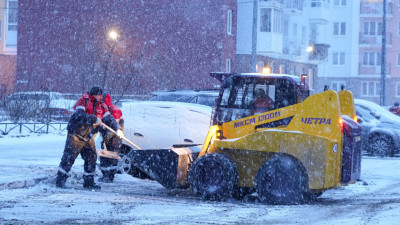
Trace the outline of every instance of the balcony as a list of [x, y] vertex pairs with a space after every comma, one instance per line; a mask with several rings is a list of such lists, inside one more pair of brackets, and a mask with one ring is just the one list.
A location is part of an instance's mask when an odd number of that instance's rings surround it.
[[[362, 1], [360, 4], [360, 14], [363, 15], [378, 15], [382, 16], [383, 14], [383, 6], [381, 2], [376, 2], [366, 3]], [[392, 15], [392, 4], [391, 2], [387, 2], [386, 5], [386, 13], [390, 15], [391, 13]]]
[[[359, 44], [362, 45], [372, 45], [376, 44], [377, 45], [381, 45], [382, 43], [382, 36], [380, 35], [364, 35], [364, 34], [360, 32], [359, 35]], [[391, 45], [392, 43], [393, 35], [391, 32], [387, 32], [386, 35], [386, 44]]]
[[[368, 66], [364, 65], [361, 63], [359, 63], [359, 73], [357, 74], [370, 75], [380, 75], [381, 73], [381, 67], [380, 65], [372, 66]], [[387, 63], [386, 66], [385, 74], [388, 75], [392, 74], [391, 73], [391, 63]]]
[[313, 48], [314, 48], [312, 52], [309, 55], [309, 60], [323, 60], [327, 58], [328, 54], [328, 50], [330, 46], [331, 45], [325, 44], [314, 44]]

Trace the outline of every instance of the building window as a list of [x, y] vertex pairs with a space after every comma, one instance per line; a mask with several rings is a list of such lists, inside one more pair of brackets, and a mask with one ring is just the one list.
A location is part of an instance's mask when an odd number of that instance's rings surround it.
[[227, 13], [227, 33], [228, 35], [232, 35], [232, 10], [228, 10]]
[[269, 8], [261, 8], [260, 11], [260, 31], [263, 32], [271, 32], [271, 9]]
[[17, 47], [17, 43], [18, 17], [18, 2], [9, 0], [8, 2], [7, 0], [7, 20], [5, 25], [6, 37], [7, 37], [5, 41], [6, 43], [6, 47], [11, 47], [15, 48]]
[[273, 30], [275, 32], [284, 34], [283, 33], [284, 29], [283, 25], [284, 23], [283, 16], [283, 12], [279, 10], [274, 10], [274, 18], [273, 25], [274, 23]]
[[346, 23], [344, 22], [334, 22], [333, 25], [333, 35], [336, 36], [342, 36], [346, 35]]
[[397, 66], [400, 66], [400, 53], [398, 53], [398, 54], [397, 58], [398, 56], [397, 61]]
[[362, 96], [379, 96], [380, 94], [380, 82], [367, 81], [363, 81], [365, 82], [362, 82]]
[[334, 0], [334, 6], [346, 6], [347, 5], [347, 1], [345, 0]]
[[371, 36], [378, 35], [382, 35], [383, 31], [383, 26], [382, 22], [377, 22], [371, 21], [369, 22], [364, 22], [364, 30], [363, 34], [366, 35], [373, 35]]
[[400, 83], [396, 83], [396, 97], [400, 97]]
[[16, 1], [9, 1], [8, 16], [8, 30], [11, 31], [17, 31], [18, 13], [18, 2]]
[[311, 0], [311, 7], [321, 7], [321, 0]]
[[342, 90], [342, 87], [345, 87], [345, 82], [341, 81], [334, 81], [332, 82], [331, 83], [331, 89], [335, 91], [337, 91], [337, 92]]
[[400, 22], [398, 25], [398, 36], [400, 36]]
[[226, 59], [226, 72], [229, 73], [231, 72], [231, 59]]
[[333, 52], [333, 65], [345, 65], [345, 53], [343, 52]]
[[379, 52], [364, 52], [363, 55], [363, 65], [366, 66], [377, 66], [381, 65], [381, 53]]

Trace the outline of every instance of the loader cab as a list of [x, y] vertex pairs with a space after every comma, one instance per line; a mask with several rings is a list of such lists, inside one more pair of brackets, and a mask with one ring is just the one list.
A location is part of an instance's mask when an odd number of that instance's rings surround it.
[[213, 117], [213, 124], [228, 122], [272, 110], [285, 107], [302, 102], [306, 98], [309, 96], [309, 91], [308, 86], [303, 82], [302, 84], [300, 77], [279, 74], [279, 75], [244, 74], [222, 74], [214, 75], [214, 77], [219, 78], [222, 82], [219, 98], [217, 100], [217, 105]]

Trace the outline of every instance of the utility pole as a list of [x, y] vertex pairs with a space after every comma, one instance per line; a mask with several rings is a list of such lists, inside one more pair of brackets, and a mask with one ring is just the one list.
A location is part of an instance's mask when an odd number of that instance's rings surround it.
[[251, 72], [257, 72], [256, 68], [257, 52], [257, 23], [258, 5], [258, 1], [260, 0], [254, 0], [253, 5], [253, 15], [252, 34], [252, 43], [251, 62]]
[[383, 0], [383, 12], [382, 31], [382, 40], [381, 59], [381, 86], [380, 101], [380, 105], [383, 106], [385, 105], [385, 92], [386, 94], [385, 87], [385, 80], [386, 76], [385, 72], [386, 66], [386, 0]]

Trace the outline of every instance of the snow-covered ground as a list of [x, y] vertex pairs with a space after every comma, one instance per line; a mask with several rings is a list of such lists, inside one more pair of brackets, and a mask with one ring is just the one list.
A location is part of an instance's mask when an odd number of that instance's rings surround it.
[[89, 191], [82, 188], [83, 161], [79, 156], [72, 169], [72, 176], [68, 179], [67, 184], [72, 189], [59, 189], [55, 188], [54, 180], [65, 142], [65, 135], [45, 134], [18, 138], [7, 136], [0, 138], [0, 224], [81, 224], [85, 223], [122, 224], [400, 224], [400, 158], [383, 158], [363, 157], [362, 164], [362, 181], [337, 189], [325, 192], [317, 201], [299, 205], [282, 206], [262, 204], [253, 196], [241, 200], [211, 201], [202, 200], [193, 196], [190, 190], [167, 190], [156, 182], [148, 180], [141, 180], [126, 175], [118, 174], [114, 183], [108, 184], [102, 184], [101, 191]]

